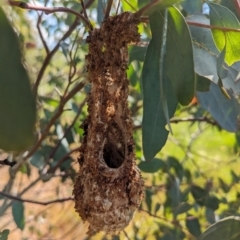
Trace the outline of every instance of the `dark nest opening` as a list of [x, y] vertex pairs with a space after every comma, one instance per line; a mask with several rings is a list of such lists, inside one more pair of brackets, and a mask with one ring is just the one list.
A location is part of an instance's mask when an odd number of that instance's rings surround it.
[[103, 153], [103, 157], [105, 162], [109, 168], [119, 168], [122, 164], [123, 163], [125, 158], [124, 155], [124, 151], [123, 153], [122, 149], [117, 148], [114, 144], [108, 143], [104, 146]]

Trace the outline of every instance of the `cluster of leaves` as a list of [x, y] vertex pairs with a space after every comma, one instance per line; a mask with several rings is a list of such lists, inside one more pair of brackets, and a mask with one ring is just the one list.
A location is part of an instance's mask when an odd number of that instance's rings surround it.
[[[135, 129], [136, 154], [138, 159], [152, 160], [149, 162], [143, 161], [138, 164], [146, 180], [146, 199], [141, 208], [140, 213], [146, 212], [156, 220], [156, 229], [152, 234], [158, 239], [196, 239], [203, 240], [224, 238], [238, 239], [239, 217], [224, 218], [231, 215], [239, 216], [239, 196], [237, 191], [235, 201], [229, 201], [223, 194], [232, 193], [239, 181], [240, 177], [232, 171], [232, 181], [228, 182], [220, 177], [216, 180], [220, 193], [212, 185], [212, 181], [206, 178], [203, 184], [197, 183], [197, 173], [184, 166], [180, 158], [167, 155], [166, 159], [154, 158], [164, 146], [172, 129], [170, 118], [174, 116], [191, 116], [193, 120], [208, 118], [208, 122], [230, 132], [237, 132], [239, 127], [238, 117], [240, 113], [238, 100], [239, 90], [240, 52], [239, 41], [240, 37], [239, 24], [240, 13], [239, 0], [222, 0], [219, 5], [213, 1], [187, 0], [183, 2], [176, 0], [149, 1], [145, 0], [123, 1], [120, 6], [116, 3], [112, 8], [112, 13], [119, 11], [133, 11], [142, 21], [138, 28], [142, 36], [141, 44], [131, 46], [129, 50], [129, 68], [127, 73], [131, 83], [130, 92], [130, 107], [133, 114]], [[74, 15], [58, 13], [48, 16], [34, 12], [25, 15], [20, 11], [5, 6], [0, 9], [0, 27], [2, 34], [0, 40], [0, 110], [1, 114], [0, 123], [0, 148], [11, 153], [10, 157], [17, 161], [17, 165], [9, 171], [12, 176], [2, 192], [11, 192], [17, 172], [30, 177], [36, 168], [38, 172], [36, 180], [17, 193], [17, 199], [9, 201], [8, 197], [1, 195], [3, 214], [11, 205], [13, 218], [18, 228], [25, 229], [25, 205], [21, 196], [40, 181], [47, 183], [60, 172], [61, 182], [65, 184], [67, 179], [74, 180], [76, 172], [72, 154], [78, 151], [83, 131], [78, 127], [86, 116], [85, 100], [90, 88], [85, 79], [85, 55], [88, 51], [84, 41], [88, 30]], [[90, 19], [97, 15], [95, 24], [100, 25], [104, 18], [104, 11], [111, 1], [98, 0], [98, 4], [86, 0], [85, 7], [89, 4], [88, 15]], [[77, 12], [84, 12], [81, 3], [69, 1], [61, 5]], [[200, 107], [189, 111], [179, 105], [187, 106], [191, 102], [196, 95]], [[140, 227], [134, 224], [134, 234], [147, 237], [148, 231], [142, 233]], [[0, 234], [0, 239], [6, 239], [9, 233], [6, 229]], [[36, 29], [29, 22], [28, 18], [35, 19]], [[208, 12], [201, 13], [204, 5]], [[164, 198], [161, 202], [157, 199], [159, 195]], [[139, 130], [142, 126], [142, 141]], [[34, 36], [36, 30], [39, 37]], [[60, 3], [50, 3], [54, 6]], [[237, 140], [236, 151], [239, 145]], [[212, 223], [213, 225], [204, 232]]]

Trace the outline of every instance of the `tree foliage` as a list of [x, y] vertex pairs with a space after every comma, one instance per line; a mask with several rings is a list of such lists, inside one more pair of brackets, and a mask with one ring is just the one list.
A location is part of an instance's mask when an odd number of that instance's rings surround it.
[[[108, 16], [131, 10], [139, 20], [139, 31], [142, 40], [129, 46], [129, 58], [127, 74], [130, 82], [129, 91], [129, 104], [134, 124], [134, 138], [137, 162], [145, 181], [145, 198], [134, 219], [124, 231], [113, 237], [113, 239], [171, 239], [239, 239], [240, 172], [238, 166], [238, 155], [240, 143], [239, 128], [240, 106], [239, 102], [240, 86], [240, 2], [236, 0], [206, 1], [196, 0], [165, 0], [79, 1], [39, 1], [35, 6], [29, 1], [0, 1], [0, 153], [2, 166], [0, 170], [2, 174], [0, 196], [1, 200], [0, 215], [2, 220], [0, 239], [24, 238], [59, 237], [63, 239], [73, 239], [82, 235], [82, 239], [86, 238], [86, 228], [74, 213], [72, 199], [72, 187], [78, 169], [77, 160], [79, 148], [83, 139], [83, 130], [79, 127], [87, 116], [86, 102], [91, 86], [87, 79], [86, 62], [88, 47], [86, 40], [90, 29], [99, 27]], [[110, 239], [103, 232], [89, 237], [89, 239]]]

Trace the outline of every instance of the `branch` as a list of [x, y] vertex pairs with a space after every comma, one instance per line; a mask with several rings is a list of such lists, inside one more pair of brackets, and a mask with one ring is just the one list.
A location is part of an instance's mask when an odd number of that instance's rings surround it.
[[231, 32], [229, 31], [236, 32], [240, 32], [240, 29], [235, 28], [223, 27], [211, 25], [199, 23], [198, 22], [186, 21], [187, 24], [190, 25], [198, 27], [208, 28], [210, 29], [219, 30], [225, 32]]
[[55, 114], [51, 119], [42, 134], [42, 135], [36, 144], [29, 153], [25, 156], [24, 160], [26, 160], [28, 158], [36, 151], [48, 134], [49, 131], [51, 127], [59, 117], [61, 115], [65, 105], [71, 98], [85, 86], [85, 83], [83, 82], [81, 82], [75, 86], [68, 94], [65, 98], [63, 98]]
[[[46, 57], [38, 74], [33, 90], [35, 94], [36, 95], [37, 95], [38, 89], [39, 86], [44, 73], [50, 61], [59, 48], [60, 47], [60, 43], [69, 37], [74, 30], [77, 26], [79, 23], [79, 19], [77, 16], [75, 20], [73, 23], [59, 41], [49, 54]], [[95, 0], [90, 0], [85, 4], [85, 8], [89, 7], [94, 1]]]
[[10, 161], [7, 159], [3, 159], [5, 160], [0, 160], [0, 165], [6, 165], [12, 167], [18, 162], [14, 161]]
[[29, 4], [24, 2], [18, 1], [12, 1], [10, 0], [8, 1], [11, 6], [14, 6], [19, 7], [23, 9], [27, 9], [31, 10], [42, 11], [46, 13], [44, 14], [49, 14], [57, 12], [64, 12], [73, 14], [83, 21], [83, 22], [86, 26], [90, 28], [89, 23], [89, 22], [84, 16], [77, 12], [71, 9], [63, 7], [51, 7], [37, 6]]
[[41, 30], [40, 25], [42, 19], [42, 15], [43, 11], [38, 17], [37, 25], [37, 29], [41, 40], [47, 55], [48, 55], [50, 51], [49, 50], [48, 46], [44, 38]]
[[[207, 117], [188, 117], [188, 118], [172, 119], [171, 118], [170, 123], [174, 123], [177, 124], [183, 122], [205, 122], [213, 126], [215, 126], [221, 129], [221, 127], [216, 121], [211, 119]], [[142, 126], [140, 125], [138, 126], [134, 126], [134, 130], [140, 129]]]
[[109, 16], [110, 14], [111, 9], [113, 2], [113, 0], [108, 0], [107, 6], [104, 19], [106, 20]]
[[[240, 32], [240, 29], [236, 28], [225, 27], [217, 26], [207, 24], [197, 23], [199, 22], [194, 22], [186, 20], [186, 23], [189, 25], [193, 25], [191, 26], [206, 28], [215, 30], [219, 30], [225, 32]], [[148, 23], [149, 21], [149, 17], [147, 16], [142, 16], [141, 18], [140, 16], [140, 21], [143, 22]]]
[[52, 200], [50, 201], [43, 202], [34, 200], [19, 198], [21, 197], [14, 196], [10, 194], [4, 192], [0, 192], [0, 195], [4, 196], [10, 199], [22, 202], [32, 203], [33, 204], [44, 205], [48, 205], [54, 203], [61, 203], [67, 201], [73, 200], [75, 198], [71, 197], [65, 198]]

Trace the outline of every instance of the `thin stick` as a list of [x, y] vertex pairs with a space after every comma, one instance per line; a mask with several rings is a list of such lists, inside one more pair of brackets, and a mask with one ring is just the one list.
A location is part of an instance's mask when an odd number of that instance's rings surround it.
[[64, 12], [73, 14], [78, 17], [84, 22], [86, 26], [90, 27], [88, 19], [87, 19], [79, 13], [71, 9], [63, 7], [51, 7], [37, 6], [29, 4], [24, 2], [18, 1], [12, 1], [10, 0], [8, 1], [11, 6], [14, 6], [19, 7], [23, 9], [27, 9], [31, 10], [42, 11], [46, 13], [44, 14], [49, 14], [57, 12]]
[[112, 5], [113, 1], [114, 0], [108, 0], [107, 6], [104, 19], [105, 19], [105, 20], [109, 17]]
[[220, 30], [224, 32], [230, 32], [228, 31], [236, 32], [240, 32], [240, 29], [235, 28], [223, 27], [211, 25], [199, 23], [198, 22], [186, 21], [188, 25], [192, 25], [193, 26], [207, 28], [216, 30]]
[[0, 195], [4, 196], [10, 199], [22, 202], [32, 203], [33, 204], [44, 205], [48, 205], [54, 203], [61, 203], [67, 201], [73, 200], [73, 197], [63, 198], [61, 199], [57, 199], [49, 201], [43, 202], [34, 200], [19, 198], [21, 197], [14, 196], [10, 194], [4, 192], [0, 192]]
[[92, 30], [93, 28], [88, 18], [87, 12], [86, 11], [85, 6], [83, 2], [83, 0], [80, 0], [82, 6], [82, 10], [85, 18], [87, 20], [89, 29]]

